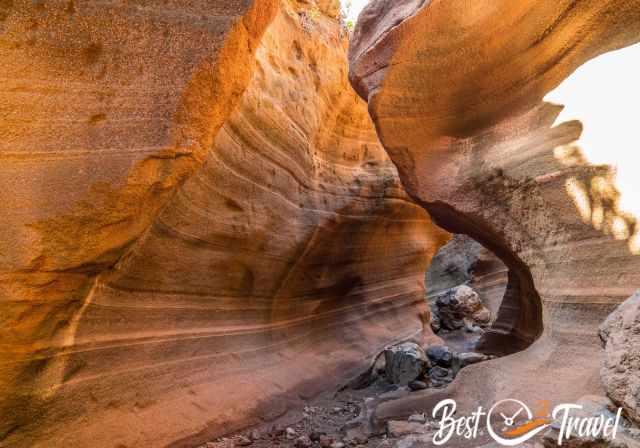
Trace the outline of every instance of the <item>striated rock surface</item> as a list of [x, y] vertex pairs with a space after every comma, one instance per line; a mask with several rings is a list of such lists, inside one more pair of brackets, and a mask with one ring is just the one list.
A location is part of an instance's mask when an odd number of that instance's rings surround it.
[[426, 212], [412, 202], [399, 183], [397, 172], [380, 145], [364, 104], [348, 86], [345, 41], [331, 2], [217, 1], [94, 4], [79, 0], [67, 2], [9, 2], [0, 4], [0, 54], [4, 83], [0, 93], [0, 183], [3, 188], [0, 243], [0, 444], [9, 447], [192, 446], [238, 427], [279, 416], [295, 403], [341, 381], [370, 355], [397, 339], [421, 338], [428, 321], [423, 278], [429, 259], [449, 235], [433, 226]]
[[608, 396], [619, 406], [623, 408], [627, 416], [637, 424], [640, 424], [640, 290], [617, 308], [606, 320], [600, 328], [600, 334], [605, 344], [605, 355], [601, 373], [603, 383]]
[[[82, 363], [70, 364], [64, 354], [67, 350], [91, 353], [91, 345], [83, 345], [76, 335], [90, 306], [97, 277], [111, 270], [148, 228], [182, 183], [202, 164], [216, 134], [235, 106], [251, 77], [259, 40], [278, 9], [274, 0], [225, 4], [213, 1], [192, 2], [186, 5], [165, 1], [145, 5], [140, 2], [99, 4], [87, 1], [51, 2], [3, 2], [0, 6], [0, 58], [3, 69], [0, 96], [0, 183], [4, 194], [0, 209], [0, 380], [0, 443], [10, 446], [38, 446], [37, 437], [47, 446], [66, 444], [87, 445], [87, 434], [99, 424], [91, 418], [92, 407], [100, 407], [115, 416], [124, 404], [134, 409], [137, 400], [103, 399], [108, 387], [94, 387], [91, 395], [60, 403], [58, 410], [49, 411], [48, 403], [55, 403], [62, 384], [83, 368]], [[128, 441], [141, 421], [107, 442], [106, 431], [115, 425], [104, 418], [104, 435], [91, 437], [91, 443], [102, 445]], [[111, 333], [111, 341], [129, 339], [106, 321], [102, 333]], [[141, 403], [153, 402], [153, 394], [137, 390]], [[115, 360], [104, 357], [105, 366], [116, 367]], [[167, 434], [158, 431], [158, 439], [166, 440]], [[165, 423], [168, 433], [176, 427]], [[158, 428], [148, 427], [149, 435]]]
[[[530, 348], [513, 356], [465, 369], [448, 392], [462, 407], [493, 403], [498, 398], [575, 400], [587, 393], [602, 394], [599, 373], [601, 355], [597, 333], [598, 324], [640, 284], [640, 262], [632, 243], [639, 229], [634, 218], [620, 212], [612, 172], [608, 167], [588, 165], [575, 145], [583, 126], [575, 121], [553, 126], [562, 107], [544, 103], [541, 99], [582, 63], [605, 52], [640, 40], [640, 1], [581, 2], [487, 1], [402, 1], [374, 0], [360, 16], [350, 52], [352, 84], [367, 102], [382, 142], [397, 167], [408, 193], [428, 210], [436, 222], [449, 231], [469, 235], [500, 257], [509, 269], [507, 291], [496, 321], [481, 343], [493, 353], [508, 352], [508, 348]], [[440, 397], [428, 394], [400, 403], [386, 403], [379, 415], [391, 415], [402, 410], [427, 408]], [[468, 390], [478, 391], [470, 401], [465, 394]]]

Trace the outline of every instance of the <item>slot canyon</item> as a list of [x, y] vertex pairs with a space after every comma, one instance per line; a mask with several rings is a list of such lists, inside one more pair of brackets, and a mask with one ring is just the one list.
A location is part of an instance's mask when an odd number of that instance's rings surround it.
[[[370, 0], [352, 19], [338, 0], [115, 0], [0, 0], [0, 188], [0, 448], [264, 447], [381, 448], [432, 447], [438, 428], [433, 412], [443, 400], [456, 400], [458, 416], [514, 398], [533, 406], [580, 403], [586, 416], [618, 415], [622, 422], [613, 438], [575, 436], [566, 447], [640, 447], [640, 281], [640, 225], [627, 205], [640, 195], [616, 177], [627, 168], [633, 177], [634, 158], [603, 163], [589, 159], [592, 122], [563, 116], [569, 107], [553, 97], [590, 63], [633, 48], [640, 40], [640, 0]], [[549, 414], [540, 414], [545, 430], [515, 446], [558, 447], [558, 429]], [[454, 438], [443, 446], [466, 448], [504, 446], [483, 431], [476, 439]], [[612, 129], [606, 139], [627, 157], [638, 144]], [[604, 110], [614, 121], [637, 112], [620, 105]], [[618, 81], [612, 73], [593, 88], [605, 92]], [[637, 53], [620, 53], [632, 73]]]

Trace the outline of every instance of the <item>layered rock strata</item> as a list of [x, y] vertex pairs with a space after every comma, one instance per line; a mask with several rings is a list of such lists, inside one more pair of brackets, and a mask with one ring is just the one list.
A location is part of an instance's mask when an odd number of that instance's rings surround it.
[[66, 2], [0, 2], [0, 56], [5, 84], [0, 92], [0, 141], [3, 219], [0, 284], [0, 445], [11, 447], [192, 446], [239, 427], [281, 415], [293, 404], [341, 381], [375, 352], [398, 339], [421, 338], [428, 323], [423, 276], [430, 257], [448, 238], [403, 191], [395, 168], [380, 145], [364, 104], [348, 86], [345, 36], [336, 19], [335, 2], [210, 1], [96, 4], [78, 0]]
[[[597, 333], [598, 324], [640, 284], [640, 262], [631, 243], [638, 229], [635, 219], [620, 212], [611, 169], [587, 164], [574, 144], [583, 129], [580, 121], [553, 125], [562, 107], [542, 102], [543, 97], [582, 63], [605, 52], [640, 40], [640, 1], [581, 2], [487, 1], [402, 1], [375, 0], [361, 13], [350, 51], [352, 85], [366, 99], [380, 137], [410, 195], [423, 205], [442, 228], [471, 236], [500, 257], [509, 269], [509, 287], [494, 328], [484, 339], [485, 347], [498, 351], [507, 346], [531, 347], [516, 355], [465, 369], [447, 394], [459, 400], [462, 408], [490, 404], [497, 398], [544, 399], [573, 402], [587, 393], [601, 393], [599, 374], [601, 355]], [[418, 409], [441, 398], [428, 393], [421, 398], [386, 405], [379, 415]]]

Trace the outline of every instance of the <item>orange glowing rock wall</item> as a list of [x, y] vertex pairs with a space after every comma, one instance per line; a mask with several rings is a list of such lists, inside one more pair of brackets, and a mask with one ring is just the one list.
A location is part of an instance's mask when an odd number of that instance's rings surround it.
[[347, 378], [376, 350], [398, 338], [429, 336], [423, 277], [429, 258], [448, 237], [403, 191], [396, 171], [378, 141], [364, 104], [350, 88], [347, 80], [346, 41], [332, 5], [265, 1], [126, 2], [107, 4], [74, 0], [67, 2], [0, 2], [0, 57], [3, 83], [0, 92], [0, 182], [3, 192], [0, 239], [0, 445], [11, 447], [191, 446], [252, 422], [276, 417], [298, 402]]

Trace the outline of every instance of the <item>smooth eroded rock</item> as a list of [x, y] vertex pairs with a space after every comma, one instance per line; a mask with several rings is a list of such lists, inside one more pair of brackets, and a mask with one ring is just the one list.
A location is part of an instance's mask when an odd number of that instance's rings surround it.
[[397, 339], [421, 338], [429, 313], [424, 301], [423, 275], [429, 259], [447, 237], [405, 193], [395, 168], [381, 146], [364, 103], [348, 85], [345, 35], [328, 2], [198, 0], [186, 2], [16, 2], [0, 25], [2, 77], [0, 135], [0, 182], [3, 186], [0, 277], [0, 445], [36, 447], [195, 446], [237, 429], [280, 416], [303, 399], [338, 385], [364, 367], [369, 357]]
[[[494, 355], [513, 354], [493, 363], [485, 363], [463, 371], [451, 390], [461, 413], [509, 396], [531, 401], [545, 397], [567, 403], [589, 393], [601, 393], [599, 373], [601, 357], [597, 335], [598, 324], [640, 285], [640, 260], [637, 243], [639, 229], [636, 218], [622, 211], [611, 167], [589, 164], [576, 142], [586, 130], [578, 120], [556, 123], [563, 106], [545, 103], [543, 98], [586, 61], [606, 52], [640, 41], [640, 1], [616, 0], [604, 3], [563, 0], [558, 2], [477, 0], [472, 5], [465, 0], [410, 2], [373, 0], [365, 9], [355, 31], [350, 52], [350, 78], [355, 89], [367, 102], [380, 139], [396, 166], [409, 194], [428, 210], [437, 223], [452, 233], [469, 235], [500, 258], [508, 269], [506, 294], [494, 323], [483, 335], [476, 350]], [[408, 397], [401, 402], [383, 404], [380, 408], [421, 410], [417, 397]], [[603, 90], [615, 76], [601, 80]]]

